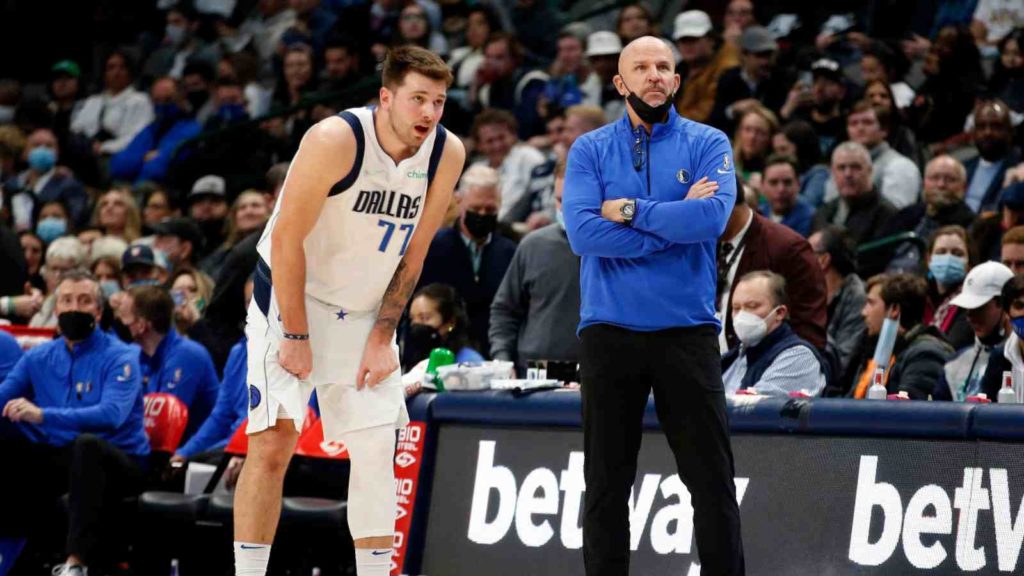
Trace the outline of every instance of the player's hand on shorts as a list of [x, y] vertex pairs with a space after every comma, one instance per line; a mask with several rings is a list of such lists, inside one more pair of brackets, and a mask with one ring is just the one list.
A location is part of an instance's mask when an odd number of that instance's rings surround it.
[[297, 340], [283, 339], [278, 354], [278, 361], [282, 368], [293, 375], [300, 380], [305, 380], [309, 377], [312, 367], [312, 354], [309, 340]]
[[698, 199], [710, 197], [719, 189], [718, 183], [714, 181], [709, 181], [707, 176], [700, 179], [691, 186], [685, 198], [686, 199]]
[[399, 365], [398, 359], [389, 341], [375, 342], [372, 338], [367, 343], [357, 375], [356, 388], [361, 389], [365, 386], [374, 387], [398, 369]]

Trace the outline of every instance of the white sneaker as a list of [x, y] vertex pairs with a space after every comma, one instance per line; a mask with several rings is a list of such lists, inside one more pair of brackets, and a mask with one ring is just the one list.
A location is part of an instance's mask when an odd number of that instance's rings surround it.
[[53, 576], [88, 576], [87, 567], [80, 565], [75, 565], [61, 564], [53, 567], [51, 574]]

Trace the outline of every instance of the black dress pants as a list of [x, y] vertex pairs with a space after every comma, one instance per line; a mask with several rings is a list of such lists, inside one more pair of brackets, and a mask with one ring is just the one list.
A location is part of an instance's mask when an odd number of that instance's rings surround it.
[[703, 576], [739, 576], [745, 574], [739, 511], [735, 493], [733, 460], [721, 373], [718, 337], [711, 325], [643, 333], [601, 324], [586, 327], [581, 334], [581, 376], [585, 458], [584, 559], [587, 576], [628, 576], [630, 551], [628, 499], [636, 474], [642, 431], [642, 418], [652, 388], [658, 417], [676, 461], [679, 476], [691, 494], [694, 516], [694, 532]]
[[8, 434], [0, 436], [0, 461], [4, 462], [4, 471], [0, 476], [0, 524], [0, 537], [33, 537], [47, 528], [48, 511], [53, 510], [53, 502], [63, 494], [68, 493], [68, 530], [65, 553], [78, 555], [87, 564], [95, 559], [95, 554], [112, 527], [110, 523], [116, 515], [112, 513], [124, 498], [140, 493], [144, 485], [144, 470], [140, 463], [110, 443], [92, 434], [82, 434], [71, 444], [60, 447], [37, 443]]

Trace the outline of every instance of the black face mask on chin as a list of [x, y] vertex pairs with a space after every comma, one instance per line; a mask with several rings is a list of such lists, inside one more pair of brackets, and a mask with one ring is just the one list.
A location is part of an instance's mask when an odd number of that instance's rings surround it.
[[674, 101], [674, 93], [668, 96], [664, 102], [657, 106], [652, 106], [646, 103], [631, 90], [623, 80], [623, 85], [628, 91], [626, 99], [632, 109], [643, 122], [650, 124], [660, 123], [666, 121]]

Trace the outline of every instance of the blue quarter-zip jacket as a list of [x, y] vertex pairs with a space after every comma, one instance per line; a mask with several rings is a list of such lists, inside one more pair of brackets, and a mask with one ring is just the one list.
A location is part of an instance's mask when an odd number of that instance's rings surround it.
[[199, 429], [177, 453], [186, 458], [190, 458], [200, 453], [224, 447], [248, 415], [249, 395], [247, 383], [247, 341], [245, 336], [231, 348], [224, 370], [224, 374], [213, 411]]
[[[724, 229], [736, 197], [736, 179], [732, 151], [726, 136], [720, 130], [682, 118], [672, 108], [667, 122], [654, 125], [651, 135], [644, 128], [633, 129], [627, 112], [620, 121], [580, 136], [573, 145], [568, 156], [563, 201], [567, 235], [574, 252], [581, 256], [581, 319], [579, 331], [592, 324], [606, 323], [641, 332], [701, 325], [721, 326], [715, 316], [716, 270], [716, 242]], [[605, 200], [635, 197], [637, 209], [631, 226], [602, 219], [601, 206]], [[698, 200], [684, 200], [690, 186], [705, 175], [720, 186], [713, 196]]]
[[23, 427], [27, 434], [36, 440], [55, 446], [63, 446], [72, 442], [82, 433], [92, 433], [109, 442], [131, 456], [143, 457], [149, 454], [149, 444], [143, 426], [143, 394], [137, 349], [107, 335], [97, 328], [87, 339], [75, 344], [69, 349], [64, 338], [59, 338], [31, 349], [22, 357], [0, 385], [0, 407], [13, 399], [25, 397], [42, 409], [43, 421], [41, 425]]
[[187, 441], [199, 428], [212, 411], [218, 394], [219, 383], [215, 367], [209, 353], [200, 344], [180, 336], [172, 326], [151, 357], [140, 351], [139, 358], [146, 393], [162, 392], [169, 393], [177, 397], [188, 407], [189, 413], [188, 425], [183, 436], [183, 441]]

